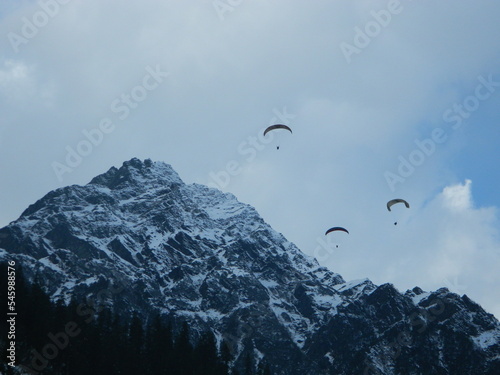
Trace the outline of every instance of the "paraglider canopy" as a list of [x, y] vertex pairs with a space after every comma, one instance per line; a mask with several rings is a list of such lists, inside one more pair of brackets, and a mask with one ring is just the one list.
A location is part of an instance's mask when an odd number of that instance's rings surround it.
[[263, 134], [264, 136], [270, 131], [277, 129], [284, 129], [290, 131], [290, 133], [293, 133], [291, 129], [291, 128], [286, 125], [280, 124], [274, 124], [276, 125], [272, 125], [265, 129], [264, 133]]
[[325, 234], [326, 235], [327, 235], [332, 232], [335, 231], [341, 231], [345, 232], [349, 234], [348, 230], [342, 227], [333, 227], [329, 229], [328, 229]]
[[391, 211], [391, 207], [395, 204], [400, 203], [404, 203], [407, 208], [410, 208], [410, 206], [408, 202], [402, 199], [393, 199], [388, 202], [387, 203], [387, 207], [388, 211]]

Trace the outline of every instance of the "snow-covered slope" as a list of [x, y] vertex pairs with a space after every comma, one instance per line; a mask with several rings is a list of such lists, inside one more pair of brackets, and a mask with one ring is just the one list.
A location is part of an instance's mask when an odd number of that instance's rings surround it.
[[[84, 186], [71, 186], [53, 191], [26, 209], [19, 219], [0, 230], [0, 259], [13, 257], [23, 264], [28, 277], [43, 280], [46, 289], [54, 299], [86, 298], [97, 303], [112, 305], [123, 315], [130, 315], [133, 309], [144, 316], [157, 310], [178, 320], [190, 320], [194, 333], [209, 328], [215, 331], [217, 337], [228, 341], [234, 354], [242, 361], [248, 350], [271, 362], [275, 374], [366, 373], [396, 374], [445, 373], [458, 357], [471, 368], [477, 368], [478, 360], [485, 372], [500, 367], [499, 322], [466, 297], [460, 297], [443, 290], [427, 294], [416, 288], [403, 295], [389, 285], [376, 286], [367, 279], [347, 283], [338, 275], [321, 266], [265, 223], [254, 208], [238, 201], [234, 196], [197, 184], [185, 185], [175, 171], [165, 163], [131, 159], [118, 169], [113, 167]], [[444, 353], [459, 338], [464, 345], [449, 355]], [[426, 362], [438, 372], [424, 372]], [[415, 354], [421, 347], [434, 355]], [[468, 363], [462, 354], [470, 352]], [[390, 352], [399, 349], [396, 356]]]

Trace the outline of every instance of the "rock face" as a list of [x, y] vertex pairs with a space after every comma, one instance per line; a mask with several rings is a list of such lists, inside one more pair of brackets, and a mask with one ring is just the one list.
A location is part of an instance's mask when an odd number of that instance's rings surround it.
[[185, 185], [175, 171], [165, 163], [133, 159], [96, 177], [88, 185], [64, 187], [51, 192], [24, 211], [20, 218], [0, 230], [0, 260], [15, 258], [29, 279], [38, 279], [53, 299], [87, 298], [91, 303], [108, 305], [126, 317], [135, 311], [144, 316], [157, 310], [177, 321], [189, 320], [194, 334], [210, 328], [219, 340], [226, 339], [238, 365], [242, 364], [248, 352], [270, 364], [274, 374], [500, 374], [500, 326], [498, 321], [465, 295], [461, 297], [443, 288], [429, 294], [416, 287], [402, 295], [390, 283], [378, 286], [366, 279], [346, 283], [341, 276], [321, 266], [265, 223], [252, 206], [238, 202], [234, 196], [197, 184]]

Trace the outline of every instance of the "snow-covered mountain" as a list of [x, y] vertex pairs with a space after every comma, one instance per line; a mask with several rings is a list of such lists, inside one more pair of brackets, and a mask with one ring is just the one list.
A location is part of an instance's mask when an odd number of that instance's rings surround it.
[[24, 273], [30, 278], [39, 280], [53, 299], [87, 298], [90, 305], [106, 304], [125, 316], [135, 311], [144, 316], [158, 310], [178, 321], [189, 321], [194, 333], [210, 328], [218, 339], [228, 341], [238, 364], [243, 362], [247, 352], [270, 363], [274, 374], [500, 374], [500, 323], [466, 296], [461, 297], [443, 288], [429, 294], [417, 288], [402, 294], [389, 284], [377, 286], [367, 279], [347, 282], [339, 275], [321, 266], [265, 223], [253, 207], [240, 202], [232, 195], [197, 184], [186, 185], [168, 164], [133, 159], [96, 177], [88, 185], [64, 187], [51, 192], [24, 211], [19, 219], [0, 229], [0, 260], [13, 258], [23, 265]]

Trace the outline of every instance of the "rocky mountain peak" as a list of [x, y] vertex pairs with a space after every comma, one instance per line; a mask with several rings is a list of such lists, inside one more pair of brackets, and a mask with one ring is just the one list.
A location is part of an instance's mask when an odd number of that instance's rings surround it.
[[142, 186], [146, 188], [150, 185], [162, 185], [183, 184], [182, 180], [170, 165], [163, 162], [154, 162], [149, 159], [142, 161], [137, 158], [134, 158], [128, 161], [125, 161], [119, 169], [112, 167], [106, 172], [92, 179], [89, 184], [93, 184], [107, 187], [111, 189], [122, 189], [128, 186]]

